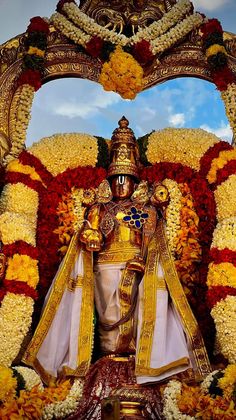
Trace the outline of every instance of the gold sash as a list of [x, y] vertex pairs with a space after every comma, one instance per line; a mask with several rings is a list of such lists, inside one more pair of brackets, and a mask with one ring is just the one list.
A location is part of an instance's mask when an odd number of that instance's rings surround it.
[[163, 222], [159, 221], [157, 225], [156, 231], [150, 243], [148, 251], [147, 263], [144, 278], [144, 298], [143, 321], [140, 338], [139, 346], [136, 358], [136, 375], [141, 376], [145, 375], [152, 376], [156, 376], [175, 367], [182, 365], [188, 365], [188, 358], [183, 358], [174, 362], [169, 365], [154, 369], [150, 367], [151, 355], [154, 332], [156, 316], [156, 296], [158, 288], [163, 288], [162, 279], [157, 278], [158, 258], [160, 258], [166, 284], [174, 305], [181, 319], [184, 330], [188, 337], [191, 347], [194, 364], [195, 377], [197, 380], [202, 378], [211, 372], [211, 368], [201, 334], [196, 320], [192, 312], [181, 284], [169, 249]]
[[[53, 378], [45, 371], [38, 361], [37, 356], [39, 350], [48, 332], [56, 313], [64, 293], [67, 288], [70, 281], [70, 276], [76, 257], [79, 253], [78, 244], [79, 232], [76, 232], [72, 238], [67, 252], [58, 273], [42, 315], [33, 337], [23, 357], [22, 361], [36, 369], [46, 383]], [[93, 335], [94, 298], [94, 287], [92, 261], [92, 253], [83, 250], [84, 273], [82, 283], [82, 304], [80, 316], [80, 328], [78, 336], [79, 341], [78, 346], [78, 361], [77, 368], [74, 372], [70, 369], [64, 369], [63, 373], [71, 375], [84, 376], [89, 368], [92, 353]]]

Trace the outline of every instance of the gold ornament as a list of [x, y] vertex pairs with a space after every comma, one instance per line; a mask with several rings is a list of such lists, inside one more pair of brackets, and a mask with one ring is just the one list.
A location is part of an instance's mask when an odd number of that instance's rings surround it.
[[107, 203], [111, 201], [112, 199], [112, 193], [109, 182], [107, 180], [103, 180], [98, 187], [97, 192], [97, 202], [100, 203]]
[[108, 169], [108, 177], [116, 175], [131, 175], [138, 179], [138, 168], [139, 154], [136, 139], [132, 130], [128, 127], [129, 121], [123, 116], [118, 123], [119, 127], [114, 130], [111, 140], [110, 159], [111, 163]]

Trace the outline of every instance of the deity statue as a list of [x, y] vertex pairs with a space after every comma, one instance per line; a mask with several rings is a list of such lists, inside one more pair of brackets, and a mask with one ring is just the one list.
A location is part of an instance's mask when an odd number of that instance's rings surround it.
[[76, 417], [82, 419], [99, 419], [101, 414], [101, 401], [121, 388], [126, 386], [136, 390], [141, 390], [147, 410], [145, 418], [160, 419], [160, 401], [159, 384], [163, 381], [177, 375], [187, 380], [199, 380], [211, 371], [210, 365], [201, 334], [178, 277], [168, 246], [165, 230], [165, 207], [168, 202], [168, 191], [164, 185], [148, 185], [147, 181], [140, 180], [139, 172], [140, 168], [138, 148], [133, 131], [128, 127], [129, 121], [124, 117], [119, 122], [119, 127], [113, 133], [110, 148], [110, 162], [107, 179], [97, 188], [95, 201], [85, 210], [83, 228], [74, 234], [66, 255], [63, 259], [46, 298], [40, 321], [23, 359], [26, 364], [33, 366], [46, 382], [59, 377], [84, 377], [84, 395]]

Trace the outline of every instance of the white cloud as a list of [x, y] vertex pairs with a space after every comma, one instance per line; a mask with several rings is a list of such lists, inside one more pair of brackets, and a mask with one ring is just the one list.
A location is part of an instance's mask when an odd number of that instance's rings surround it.
[[216, 135], [218, 137], [223, 140], [225, 140], [231, 143], [232, 142], [233, 134], [232, 130], [229, 124], [224, 124], [222, 121], [220, 127], [216, 128], [213, 128], [208, 125], [205, 124], [200, 127], [201, 128]]
[[210, 11], [212, 11], [221, 8], [227, 4], [231, 2], [231, 0], [194, 0], [192, 1], [195, 8], [195, 9], [199, 8], [200, 9], [204, 9]]
[[47, 111], [51, 115], [62, 117], [69, 119], [80, 118], [85, 119], [93, 117], [102, 111], [118, 103], [121, 99], [119, 95], [113, 92], [105, 92], [101, 85], [86, 80], [62, 79], [63, 80], [51, 82], [48, 86], [44, 86], [37, 94], [34, 101], [34, 106]]
[[184, 126], [185, 124], [185, 115], [182, 113], [178, 113], [170, 115], [168, 120], [171, 125], [175, 127], [179, 127], [179, 128]]
[[117, 94], [113, 93], [109, 93], [97, 92], [97, 93], [91, 102], [85, 102], [80, 100], [76, 101], [70, 101], [64, 100], [66, 101], [56, 106], [52, 110], [55, 115], [63, 116], [69, 118], [74, 118], [78, 117], [85, 118], [91, 117], [97, 114], [101, 110], [106, 108], [119, 102], [120, 98]]

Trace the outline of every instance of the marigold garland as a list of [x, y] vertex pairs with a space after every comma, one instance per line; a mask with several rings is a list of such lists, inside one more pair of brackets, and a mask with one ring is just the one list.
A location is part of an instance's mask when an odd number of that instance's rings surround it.
[[223, 262], [218, 264], [210, 263], [208, 272], [207, 283], [208, 287], [217, 286], [227, 286], [236, 288], [236, 267], [232, 264], [229, 262]]
[[182, 283], [185, 287], [185, 292], [188, 294], [191, 287], [199, 280], [198, 273], [198, 264], [202, 259], [202, 253], [199, 241], [199, 232], [198, 228], [199, 224], [199, 218], [194, 208], [194, 205], [190, 190], [187, 184], [180, 184], [180, 189], [182, 193], [181, 219], [180, 217], [181, 223], [179, 234], [177, 238], [176, 254], [177, 258], [176, 263], [176, 267]]
[[17, 381], [15, 377], [14, 379], [13, 373], [11, 369], [3, 366], [0, 366], [0, 401], [3, 402], [14, 397], [16, 395]]
[[124, 52], [120, 46], [117, 46], [114, 52], [110, 56], [109, 61], [104, 63], [99, 80], [105, 90], [109, 91], [113, 91], [118, 93], [125, 99], [134, 99], [137, 93], [141, 92], [143, 85], [143, 69], [132, 56], [128, 53]]
[[205, 178], [210, 170], [212, 162], [214, 159], [218, 158], [221, 151], [232, 150], [232, 146], [227, 142], [223, 141], [218, 141], [218, 142], [211, 146], [200, 159], [200, 174]]
[[8, 264], [6, 272], [6, 280], [14, 280], [21, 281], [26, 283], [30, 286], [34, 288], [37, 286], [39, 279], [38, 271], [37, 260], [33, 259], [27, 255], [14, 254], [13, 256], [8, 259]]
[[207, 179], [209, 182], [211, 184], [215, 182], [217, 178], [217, 171], [220, 169], [224, 168], [225, 165], [230, 161], [234, 159], [235, 161], [236, 157], [236, 150], [232, 150], [234, 149], [231, 150], [221, 151], [218, 157], [212, 160], [211, 167], [207, 175]]
[[167, 187], [170, 198], [170, 202], [166, 210], [166, 232], [171, 253], [174, 258], [176, 250], [177, 234], [181, 227], [180, 222], [181, 199], [182, 197], [181, 191], [177, 183], [170, 179], [166, 179], [161, 183]]

